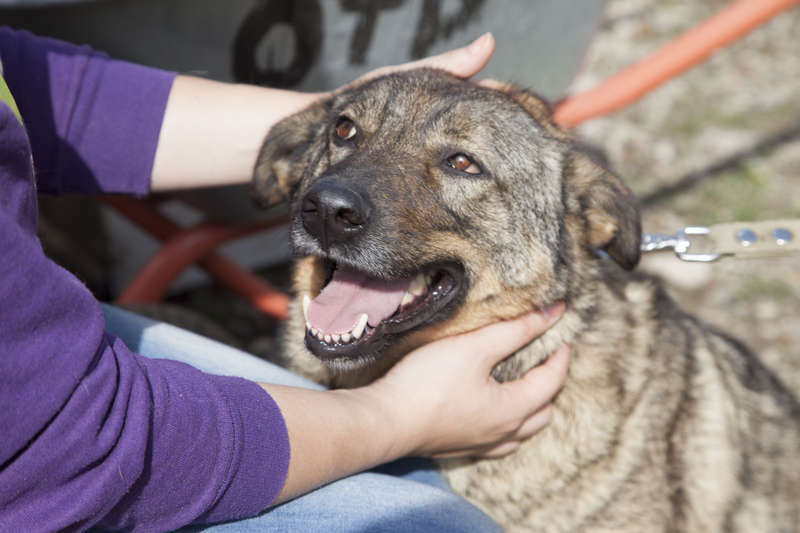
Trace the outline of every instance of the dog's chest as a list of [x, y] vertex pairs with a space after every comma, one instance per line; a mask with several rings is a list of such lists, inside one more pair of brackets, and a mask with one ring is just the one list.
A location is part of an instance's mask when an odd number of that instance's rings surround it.
[[[602, 531], [626, 531], [625, 527], [635, 522], [640, 531], [659, 530], [670, 507], [666, 489], [668, 482], [664, 471], [650, 468], [653, 455], [662, 455], [663, 449], [642, 455], [643, 443], [637, 420], [625, 419], [613, 392], [599, 397], [593, 393], [591, 397], [577, 385], [562, 391], [552, 423], [510, 455], [497, 460], [442, 462], [443, 471], [454, 490], [483, 509], [507, 531], [531, 532]], [[631, 520], [631, 513], [637, 514], [646, 508], [653, 518], [641, 517]], [[629, 438], [624, 447], [619, 445], [619, 438]], [[593, 407], [585, 409], [590, 401]]]
[[[648, 378], [657, 377], [658, 367], [647, 360], [648, 343], [643, 340], [653, 337], [652, 323], [644, 319], [630, 330], [619, 326], [617, 317], [600, 318], [588, 329], [576, 314], [567, 314], [540, 344], [529, 347], [531, 353], [517, 355], [520, 360], [537, 361], [540, 354], [550, 352], [564, 340], [573, 342], [569, 379], [555, 401], [552, 423], [510, 455], [496, 460], [442, 462], [443, 470], [454, 490], [485, 510], [508, 531], [623, 531], [633, 523], [642, 531], [660, 530], [670, 510], [667, 474], [663, 468], [654, 468], [653, 464], [664, 464], [667, 452], [666, 447], [648, 442], [648, 437], [662, 421], [650, 411], [653, 404], [666, 413], [677, 408], [670, 402], [659, 402], [669, 381]], [[646, 517], [631, 518], [643, 509], [649, 509]], [[640, 335], [631, 334], [638, 328]]]

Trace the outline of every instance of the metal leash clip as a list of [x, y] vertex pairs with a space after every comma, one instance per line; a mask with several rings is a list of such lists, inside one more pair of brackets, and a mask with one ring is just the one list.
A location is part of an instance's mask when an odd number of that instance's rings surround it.
[[800, 240], [794, 237], [800, 234], [800, 220], [784, 219], [759, 221], [722, 223], [708, 227], [692, 226], [683, 228], [674, 235], [656, 234], [643, 234], [641, 247], [642, 253], [672, 248], [680, 260], [698, 262], [713, 262], [723, 257], [750, 258], [761, 258], [800, 254]]
[[671, 248], [681, 260], [693, 262], [712, 262], [717, 260], [723, 255], [718, 253], [708, 253], [688, 252], [692, 246], [691, 236], [704, 236], [710, 234], [710, 228], [702, 226], [690, 226], [680, 229], [675, 235], [647, 233], [643, 234], [641, 248], [641, 252], [649, 252]]

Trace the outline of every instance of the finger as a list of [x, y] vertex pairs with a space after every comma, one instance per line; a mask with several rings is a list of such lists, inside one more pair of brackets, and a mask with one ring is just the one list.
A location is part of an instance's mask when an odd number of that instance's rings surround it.
[[509, 394], [520, 402], [520, 408], [542, 406], [549, 402], [562, 387], [567, 374], [570, 346], [565, 344], [560, 347], [549, 357], [545, 363], [530, 370], [520, 379], [502, 384]]
[[455, 451], [439, 453], [431, 455], [430, 458], [439, 460], [444, 459], [464, 458], [469, 457], [476, 457], [480, 456], [473, 453], [470, 453], [470, 451], [461, 450], [459, 451]]
[[436, 459], [464, 458], [473, 457], [483, 457], [491, 450], [510, 442], [520, 442], [513, 434], [504, 438], [481, 445], [476, 445], [460, 448], [454, 448], [432, 454], [430, 457]]
[[523, 423], [513, 437], [509, 439], [505, 439], [497, 443], [481, 447], [449, 451], [432, 456], [439, 459], [463, 457], [494, 458], [501, 457], [513, 452], [525, 441], [533, 436], [550, 423], [552, 419], [552, 405], [548, 404], [536, 412]]
[[504, 440], [504, 441], [481, 447], [473, 447], [462, 449], [443, 452], [431, 455], [431, 458], [436, 459], [473, 458], [480, 458], [499, 457], [512, 452], [519, 447], [520, 442], [515, 440]]
[[467, 458], [477, 458], [482, 459], [499, 458], [514, 452], [519, 448], [521, 441], [517, 440], [507, 440], [500, 443], [480, 448], [473, 448], [466, 450], [453, 451], [439, 454], [432, 457], [438, 459]]
[[549, 425], [552, 420], [553, 412], [552, 404], [548, 403], [523, 422], [516, 434], [515, 439], [516, 440], [524, 441], [531, 437], [548, 425]]
[[468, 45], [448, 52], [403, 65], [403, 67], [412, 68], [429, 67], [442, 69], [462, 78], [468, 78], [478, 73], [488, 62], [494, 50], [495, 42], [492, 33], [485, 33]]
[[509, 83], [499, 81], [491, 78], [483, 78], [477, 79], [473, 78], [471, 81], [477, 85], [488, 88], [493, 89], [500, 90], [509, 88]]
[[499, 458], [510, 454], [516, 451], [519, 447], [521, 443], [518, 441], [507, 441], [484, 451], [480, 454], [475, 456], [476, 457], [491, 459], [492, 458]]
[[529, 313], [513, 320], [499, 322], [465, 334], [460, 335], [452, 338], [459, 346], [463, 353], [471, 353], [480, 358], [482, 368], [486, 373], [498, 363], [512, 353], [528, 343], [534, 338], [542, 334], [554, 323], [559, 319], [564, 309], [564, 302], [558, 302], [542, 310]]
[[391, 73], [425, 67], [442, 69], [458, 77], [467, 78], [472, 76], [481, 70], [488, 62], [494, 50], [495, 44], [494, 38], [491, 33], [486, 33], [468, 45], [445, 53], [400, 65], [384, 67], [373, 70], [361, 77], [356, 81], [361, 82]]

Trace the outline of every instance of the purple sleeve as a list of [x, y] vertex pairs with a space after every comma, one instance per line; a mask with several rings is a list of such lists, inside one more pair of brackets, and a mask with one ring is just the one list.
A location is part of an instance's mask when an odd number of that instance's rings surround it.
[[16, 100], [27, 127], [37, 168], [37, 181], [41, 191], [56, 194], [71, 192], [85, 193], [112, 192], [144, 195], [149, 191], [150, 176], [162, 118], [173, 79], [174, 73], [110, 59], [86, 46], [77, 46], [56, 40], [36, 37], [27, 32], [0, 28], [0, 48], [5, 78]]
[[[104, 331], [104, 321], [97, 302], [78, 280], [44, 256], [36, 234], [36, 197], [29, 139], [7, 106], [0, 101], [0, 293], [0, 522], [2, 531], [82, 530], [96, 523], [109, 527], [144, 531], [173, 529], [192, 522], [212, 522], [251, 516], [266, 508], [282, 488], [288, 466], [289, 448], [286, 427], [277, 405], [257, 384], [243, 379], [206, 375], [189, 366], [171, 361], [147, 359], [129, 351], [121, 342]], [[0, 54], [15, 50], [5, 33], [0, 38]]]

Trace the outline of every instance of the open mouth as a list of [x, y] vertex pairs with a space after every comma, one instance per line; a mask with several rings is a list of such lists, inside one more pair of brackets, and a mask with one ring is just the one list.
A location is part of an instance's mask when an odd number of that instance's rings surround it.
[[460, 265], [447, 263], [426, 267], [412, 277], [393, 279], [378, 278], [350, 267], [326, 262], [329, 273], [328, 280], [318, 295], [312, 299], [309, 294], [303, 295], [303, 308], [306, 324], [305, 342], [310, 351], [323, 361], [372, 359], [377, 357], [384, 348], [401, 336], [425, 326], [447, 315], [463, 293], [464, 271]]

